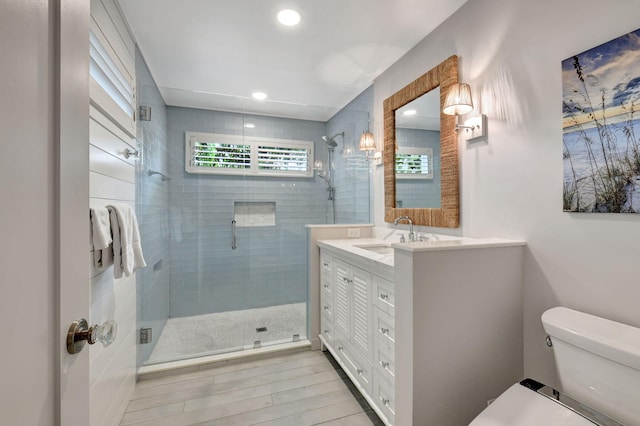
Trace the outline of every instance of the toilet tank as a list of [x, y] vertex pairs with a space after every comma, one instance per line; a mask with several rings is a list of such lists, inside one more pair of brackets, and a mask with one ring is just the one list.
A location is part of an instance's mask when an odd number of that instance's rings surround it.
[[557, 307], [548, 310], [542, 314], [542, 321], [545, 331], [551, 338], [561, 389], [566, 394], [576, 400], [607, 415], [613, 419], [625, 425], [640, 425], [640, 329], [631, 326], [561, 307]]

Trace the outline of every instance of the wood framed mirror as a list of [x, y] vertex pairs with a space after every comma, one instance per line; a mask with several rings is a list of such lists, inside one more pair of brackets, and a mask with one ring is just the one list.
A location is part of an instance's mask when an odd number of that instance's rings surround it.
[[[458, 82], [458, 56], [453, 55], [388, 98], [384, 102], [384, 178], [385, 200], [385, 222], [393, 222], [397, 217], [406, 215], [410, 217], [416, 225], [451, 228], [459, 228], [459, 182], [457, 134], [455, 130], [455, 123], [456, 117], [443, 114], [442, 107], [447, 93], [450, 86]], [[439, 104], [440, 129], [439, 160], [434, 168], [433, 173], [439, 173], [440, 193], [438, 207], [425, 208], [405, 207], [397, 206], [396, 193], [396, 156], [397, 152], [396, 111], [439, 87]]]

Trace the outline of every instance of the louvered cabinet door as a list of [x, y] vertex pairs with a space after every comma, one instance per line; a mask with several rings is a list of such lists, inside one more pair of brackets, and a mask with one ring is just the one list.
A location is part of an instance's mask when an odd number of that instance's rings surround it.
[[334, 321], [336, 332], [340, 334], [348, 341], [351, 339], [350, 314], [350, 299], [349, 295], [350, 281], [350, 265], [338, 259], [334, 259], [335, 271], [334, 302]]
[[372, 282], [371, 273], [351, 265], [350, 283], [352, 292], [352, 342], [354, 346], [366, 359], [370, 359], [373, 352], [371, 327], [372, 323], [372, 309], [371, 302]]

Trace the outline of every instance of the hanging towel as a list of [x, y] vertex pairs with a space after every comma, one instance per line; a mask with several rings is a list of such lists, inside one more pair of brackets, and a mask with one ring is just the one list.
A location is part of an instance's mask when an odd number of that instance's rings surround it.
[[114, 273], [115, 278], [120, 278], [124, 275], [125, 277], [131, 275], [135, 269], [146, 267], [146, 264], [142, 252], [139, 231], [136, 217], [132, 208], [127, 205], [118, 204], [108, 206], [113, 241]]
[[109, 213], [106, 207], [99, 208], [90, 208], [91, 235], [91, 239], [93, 247], [93, 260], [95, 268], [99, 271], [103, 271], [113, 263], [113, 250], [111, 246], [112, 240]]

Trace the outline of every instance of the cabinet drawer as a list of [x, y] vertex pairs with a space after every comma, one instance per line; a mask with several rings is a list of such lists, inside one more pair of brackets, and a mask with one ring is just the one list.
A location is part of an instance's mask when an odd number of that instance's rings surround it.
[[387, 381], [379, 371], [375, 371], [373, 378], [373, 393], [372, 398], [377, 406], [387, 419], [388, 424], [393, 424], [395, 417], [395, 396], [394, 385]]
[[369, 362], [360, 356], [347, 345], [345, 345], [343, 340], [339, 337], [336, 340], [336, 345], [338, 353], [346, 369], [350, 372], [352, 377], [355, 378], [357, 386], [361, 387], [366, 394], [371, 395], [372, 391], [373, 369]]
[[323, 279], [321, 283], [321, 288], [322, 292], [328, 294], [326, 295], [331, 295], [332, 298], [333, 291], [333, 284], [331, 281], [325, 280]]
[[391, 282], [377, 276], [373, 276], [374, 290], [374, 301], [376, 306], [392, 316], [395, 316], [395, 303], [394, 284]]
[[395, 321], [393, 317], [378, 308], [374, 308], [374, 331], [375, 339], [378, 339], [389, 347], [393, 348], [395, 345]]
[[374, 367], [385, 376], [391, 383], [395, 383], [395, 361], [394, 348], [389, 346], [378, 339], [374, 339]]
[[327, 321], [326, 317], [322, 317], [321, 324], [321, 335], [324, 339], [327, 345], [330, 345], [333, 349], [336, 344], [336, 340], [334, 332], [334, 327], [332, 322]]
[[333, 263], [333, 258], [330, 256], [321, 254], [320, 258], [321, 276], [323, 279], [325, 278], [329, 280], [332, 280]]
[[321, 295], [321, 314], [326, 317], [329, 322], [333, 323], [334, 319], [333, 301], [332, 297], [322, 292]]

